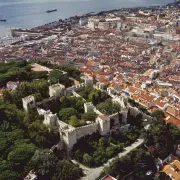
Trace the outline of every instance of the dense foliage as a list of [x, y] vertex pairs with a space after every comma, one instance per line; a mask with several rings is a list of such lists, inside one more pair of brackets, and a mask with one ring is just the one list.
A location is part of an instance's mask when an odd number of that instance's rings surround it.
[[102, 176], [106, 174], [110, 174], [117, 178], [118, 179], [123, 179], [123, 177], [130, 178], [130, 177], [134, 180], [149, 180], [153, 179], [154, 176], [156, 172], [156, 163], [159, 162], [159, 158], [163, 160], [167, 157], [172, 153], [174, 153], [175, 148], [177, 143], [180, 138], [180, 133], [179, 129], [175, 126], [170, 124], [165, 124], [164, 118], [163, 120], [164, 115], [162, 111], [157, 111], [153, 113], [153, 117], [156, 119], [151, 125], [151, 127], [147, 130], [143, 132], [142, 136], [144, 139], [144, 146], [140, 148], [134, 150], [130, 153], [128, 155], [121, 157], [123, 158], [118, 158], [111, 163], [110, 166], [105, 168]]
[[34, 155], [30, 161], [28, 165], [28, 169], [31, 170], [33, 170], [38, 175], [38, 179], [43, 180], [47, 179], [48, 180], [73, 180], [74, 178], [77, 179], [83, 175], [82, 171], [78, 166], [73, 164], [71, 161], [64, 159], [57, 160], [59, 159], [52, 153], [45, 149], [46, 150], [37, 150]]
[[53, 175], [53, 180], [70, 180], [79, 179], [83, 174], [82, 170], [76, 165], [74, 164], [70, 161], [66, 160], [61, 160], [63, 161], [59, 161], [56, 166], [56, 170], [54, 176]]
[[87, 86], [83, 91], [79, 92], [79, 93], [82, 97], [88, 101], [93, 103], [94, 105], [98, 105], [97, 104], [102, 102], [109, 98], [109, 96], [106, 92], [102, 92], [99, 90], [95, 89], [91, 86]]
[[[42, 65], [46, 66], [55, 70], [56, 71], [58, 70], [59, 72], [62, 71], [67, 72], [67, 75], [70, 77], [75, 79], [79, 81], [80, 79], [81, 71], [80, 71], [73, 66], [67, 65], [57, 65], [49, 64], [49, 63], [44, 61], [44, 62], [42, 61], [37, 62]], [[62, 73], [64, 72], [60, 72]]]
[[84, 105], [85, 101], [80, 97], [61, 97], [60, 100], [60, 110], [58, 114], [60, 119], [61, 120], [75, 127], [77, 127], [82, 126], [86, 124], [86, 121], [95, 121], [97, 114], [93, 112], [84, 113]]
[[36, 101], [39, 101], [43, 99], [48, 97], [49, 95], [48, 96], [49, 83], [45, 80], [36, 80], [38, 81], [28, 82], [24, 82], [19, 85], [14, 91], [10, 92], [8, 90], [4, 90], [3, 92], [3, 96], [4, 102], [12, 103], [13, 104], [17, 104], [15, 105], [19, 108], [22, 108], [22, 98], [23, 98], [30, 95], [34, 95]]
[[[44, 125], [43, 122], [44, 117], [39, 115], [38, 114], [36, 109], [28, 109], [28, 113], [22, 110], [22, 98], [32, 94], [35, 96], [36, 102], [48, 97], [48, 88], [49, 86], [47, 72], [35, 72], [31, 71], [31, 65], [26, 62], [12, 62], [14, 63], [0, 64], [0, 86], [4, 87], [8, 81], [20, 81], [21, 84], [13, 91], [4, 90], [2, 98], [0, 98], [0, 180], [16, 180], [23, 179], [30, 170], [36, 171], [39, 179], [58, 179], [55, 177], [61, 177], [60, 180], [72, 180], [72, 177], [79, 178], [82, 174], [81, 168], [73, 164], [68, 160], [62, 160], [58, 161], [56, 156], [49, 153], [49, 150], [42, 150], [48, 148], [50, 148], [59, 141], [59, 132], [56, 127]], [[56, 112], [60, 110], [60, 108], [76, 107], [77, 112], [84, 112], [83, 101], [82, 99], [69, 99], [68, 101], [64, 100], [61, 104], [60, 100], [52, 100], [49, 104], [43, 103], [40, 105], [47, 109], [51, 108], [52, 112]], [[66, 86], [67, 77], [63, 81]], [[71, 171], [68, 171], [67, 167], [71, 167]], [[50, 77], [53, 78], [53, 72]]]
[[108, 99], [103, 102], [99, 104], [97, 104], [96, 108], [101, 112], [105, 114], [110, 115], [115, 113], [119, 113], [121, 109], [121, 107], [118, 103], [114, 103], [111, 99]]
[[116, 145], [122, 144], [123, 142], [124, 146], [128, 146], [134, 142], [138, 139], [140, 135], [140, 131], [137, 129], [135, 128], [131, 130], [127, 133], [112, 133], [110, 138], [109, 139], [110, 142]]
[[0, 64], [0, 87], [5, 87], [7, 82], [10, 81], [29, 81], [29, 82], [35, 79], [47, 79], [47, 73], [49, 73], [44, 71], [40, 72], [37, 72], [31, 71], [31, 67], [30, 64], [25, 61], [21, 61], [21, 62], [1, 63]]
[[[155, 166], [153, 158], [150, 152], [143, 148], [137, 148], [139, 149], [135, 149], [132, 151], [127, 155], [116, 159], [111, 162], [109, 167], [105, 167], [103, 175], [108, 174], [110, 174], [115, 177], [119, 180], [126, 176], [128, 178], [126, 179], [131, 178], [134, 180], [150, 180], [154, 179], [152, 177], [153, 173], [149, 175], [148, 174], [147, 172], [154, 172], [151, 170], [155, 170], [156, 167]], [[129, 177], [128, 175], [129, 173]]]
[[68, 76], [65, 74], [64, 74], [61, 72], [57, 70], [54, 70], [50, 72], [49, 79], [51, 84], [54, 84], [59, 83], [65, 85], [67, 87], [72, 86], [72, 82], [69, 78], [69, 76]]
[[60, 66], [56, 65], [55, 65], [54, 69], [59, 69], [59, 70], [67, 72], [67, 74], [68, 76], [77, 80], [80, 80], [80, 77], [81, 71], [80, 71], [74, 67], [72, 66], [67, 65], [69, 66], [58, 65]]
[[86, 165], [91, 167], [95, 166], [99, 166], [106, 162], [109, 159], [117, 154], [118, 154], [118, 152], [122, 151], [124, 147], [124, 143], [120, 143], [116, 145], [111, 143], [112, 138], [107, 138], [101, 137], [98, 133], [94, 133], [94, 134], [80, 139], [77, 144], [76, 143], [73, 149], [73, 157], [80, 162]]

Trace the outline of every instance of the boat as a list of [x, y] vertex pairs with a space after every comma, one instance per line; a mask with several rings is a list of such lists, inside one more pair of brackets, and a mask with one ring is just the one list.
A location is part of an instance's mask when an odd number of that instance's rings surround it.
[[6, 19], [0, 19], [0, 22], [6, 22]]
[[51, 10], [45, 11], [48, 13], [54, 12], [58, 10], [56, 9]]

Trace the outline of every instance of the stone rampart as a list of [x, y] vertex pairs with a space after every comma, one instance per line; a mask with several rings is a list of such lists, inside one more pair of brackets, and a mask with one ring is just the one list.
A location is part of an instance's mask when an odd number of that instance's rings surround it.
[[77, 139], [79, 139], [87, 135], [89, 135], [93, 134], [93, 133], [98, 131], [98, 123], [94, 123], [92, 124], [76, 128], [75, 131], [76, 129], [76, 135]]

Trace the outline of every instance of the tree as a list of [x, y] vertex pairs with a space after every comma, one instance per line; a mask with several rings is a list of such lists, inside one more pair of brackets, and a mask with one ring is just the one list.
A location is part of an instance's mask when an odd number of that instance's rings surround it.
[[70, 117], [73, 116], [77, 116], [77, 112], [76, 111], [74, 108], [64, 108], [59, 111], [59, 116], [61, 120], [67, 122]]
[[57, 163], [56, 170], [55, 174], [54, 174], [52, 179], [55, 180], [70, 180], [79, 179], [82, 175], [83, 174], [81, 169], [76, 165], [75, 165], [71, 162], [67, 160], [63, 160], [61, 161], [60, 161]]
[[35, 145], [34, 144], [30, 144], [24, 143], [23, 144], [19, 143], [19, 144], [15, 146], [15, 147], [8, 155], [8, 160], [12, 163], [13, 167], [17, 170], [15, 171], [21, 172], [24, 168], [28, 161], [30, 160], [34, 153], [36, 149]]
[[93, 112], [89, 111], [91, 112], [87, 112], [83, 114], [82, 119], [86, 121], [95, 121], [95, 120], [97, 116], [97, 114], [96, 113], [92, 111]]
[[63, 74], [62, 72], [55, 70], [53, 71], [51, 71], [49, 77], [51, 83], [54, 84], [59, 83], [65, 85], [66, 87], [71, 86], [71, 82], [68, 76]]
[[98, 98], [99, 94], [96, 92], [92, 91], [88, 96], [88, 101], [92, 102], [95, 106], [97, 103]]
[[29, 163], [28, 169], [31, 170], [32, 170], [37, 173], [39, 177], [49, 178], [52, 177], [53, 174], [56, 166], [57, 160], [54, 154], [52, 152], [51, 154], [49, 150], [37, 150], [32, 158]]
[[89, 154], [85, 153], [83, 156], [83, 160], [84, 164], [89, 165], [87, 166], [92, 166], [93, 164], [93, 159]]
[[151, 116], [157, 119], [157, 120], [161, 120], [165, 118], [164, 112], [161, 110], [154, 110], [156, 111], [152, 112]]
[[4, 102], [7, 102], [12, 103], [12, 97], [11, 93], [7, 90], [3, 90], [3, 98]]
[[21, 177], [20, 176], [17, 172], [13, 171], [11, 165], [8, 161], [4, 160], [0, 160], [0, 179], [3, 180], [11, 179], [13, 180], [17, 180]]
[[78, 113], [84, 113], [84, 105], [85, 101], [81, 98], [76, 100], [78, 101], [77, 102], [75, 106]]
[[0, 173], [0, 179], [3, 180], [19, 180], [20, 179], [20, 175], [16, 172], [14, 171], [6, 170], [1, 172]]
[[78, 120], [76, 116], [71, 116], [69, 121], [67, 122], [74, 127], [78, 127], [84, 125], [85, 124], [84, 120]]

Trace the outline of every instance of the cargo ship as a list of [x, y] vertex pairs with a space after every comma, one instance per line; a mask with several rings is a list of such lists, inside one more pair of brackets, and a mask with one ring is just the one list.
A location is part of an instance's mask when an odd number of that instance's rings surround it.
[[56, 9], [51, 10], [45, 11], [48, 13], [54, 12], [58, 10]]
[[6, 19], [0, 19], [0, 22], [6, 22]]

